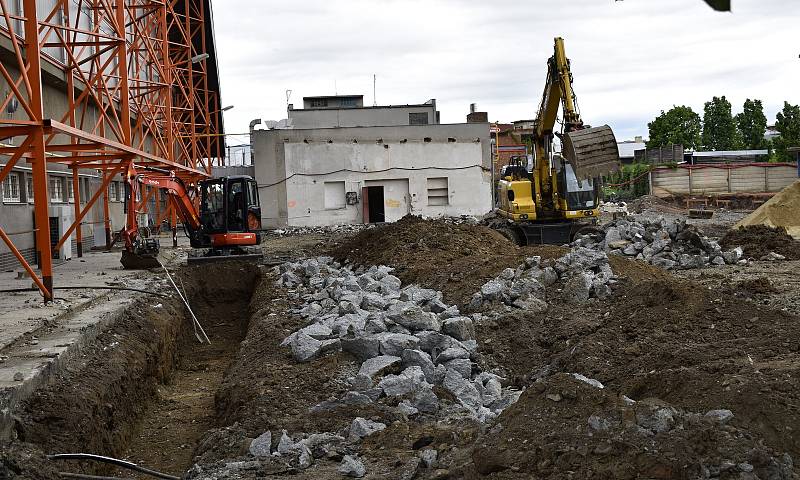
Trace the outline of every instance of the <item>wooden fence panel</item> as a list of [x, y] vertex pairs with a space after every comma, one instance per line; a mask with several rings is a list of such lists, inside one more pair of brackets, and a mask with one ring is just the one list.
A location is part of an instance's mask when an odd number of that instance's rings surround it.
[[705, 166], [701, 168], [692, 168], [688, 166], [679, 166], [675, 168], [657, 168], [652, 171], [651, 176], [652, 194], [662, 197], [677, 195], [702, 195], [711, 196], [723, 194], [750, 193], [776, 193], [798, 179], [797, 166], [789, 164], [753, 164], [744, 166], [739, 165], [732, 166], [724, 165]]

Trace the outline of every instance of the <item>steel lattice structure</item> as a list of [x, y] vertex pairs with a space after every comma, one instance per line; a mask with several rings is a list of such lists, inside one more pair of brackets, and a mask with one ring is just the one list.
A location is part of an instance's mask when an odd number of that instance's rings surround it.
[[[17, 109], [16, 118], [0, 118], [0, 154], [8, 159], [0, 174], [0, 183], [18, 162], [29, 162], [33, 179], [36, 246], [41, 274], [37, 274], [19, 252], [8, 235], [0, 227], [0, 236], [41, 290], [46, 301], [52, 299], [52, 249], [57, 249], [75, 233], [81, 256], [81, 222], [97, 201], [104, 204], [107, 244], [111, 238], [108, 209], [108, 184], [116, 174], [124, 173], [132, 161], [137, 166], [150, 166], [173, 171], [189, 184], [210, 175], [212, 164], [221, 160], [224, 149], [209, 0], [0, 0], [0, 43], [4, 54], [0, 64], [0, 73], [8, 89], [0, 107], [4, 112], [12, 101]], [[49, 204], [47, 167], [54, 162], [68, 166], [73, 172], [75, 221], [55, 246], [51, 246], [48, 212]], [[43, 98], [43, 77], [56, 77], [68, 98], [66, 111], [47, 112]], [[102, 172], [102, 186], [81, 206], [77, 172], [83, 168]], [[168, 209], [154, 213], [160, 220], [170, 217], [174, 227], [177, 215]], [[136, 209], [145, 209], [154, 191], [145, 191]]]

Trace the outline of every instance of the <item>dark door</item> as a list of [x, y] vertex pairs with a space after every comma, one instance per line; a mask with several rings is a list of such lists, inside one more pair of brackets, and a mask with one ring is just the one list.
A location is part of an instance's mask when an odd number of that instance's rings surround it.
[[385, 222], [384, 188], [383, 186], [371, 186], [367, 188], [368, 193], [367, 197], [368, 201], [368, 223], [380, 223]]
[[59, 251], [55, 249], [55, 247], [60, 239], [59, 222], [59, 217], [49, 217], [50, 235], [51, 250], [53, 259], [59, 259]]

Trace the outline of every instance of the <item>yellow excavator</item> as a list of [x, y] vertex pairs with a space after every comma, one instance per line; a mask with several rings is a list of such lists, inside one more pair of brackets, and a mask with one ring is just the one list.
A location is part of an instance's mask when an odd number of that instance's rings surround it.
[[[593, 128], [583, 124], [572, 87], [573, 80], [569, 61], [566, 57], [563, 38], [555, 38], [554, 54], [548, 61], [547, 80], [533, 129], [533, 165], [526, 165], [518, 160], [505, 168], [497, 187], [499, 205], [495, 213], [505, 221], [496, 221], [491, 225], [517, 244], [562, 244], [570, 242], [579, 231], [596, 223], [599, 216], [599, 195], [600, 177], [620, 170], [620, 163], [616, 139], [612, 130], [608, 125]], [[560, 107], [562, 114], [561, 130], [555, 132]], [[554, 139], [560, 139], [561, 151], [555, 152]]]

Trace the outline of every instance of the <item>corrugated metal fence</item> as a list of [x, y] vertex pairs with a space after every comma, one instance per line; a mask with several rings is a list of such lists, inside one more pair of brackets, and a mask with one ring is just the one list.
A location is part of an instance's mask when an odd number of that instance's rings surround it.
[[709, 196], [742, 193], [776, 193], [798, 179], [798, 171], [796, 165], [784, 163], [752, 163], [750, 164], [713, 165], [680, 165], [675, 168], [665, 167], [658, 167], [651, 171], [651, 193], [660, 197], [667, 197], [677, 195], [705, 195]]

